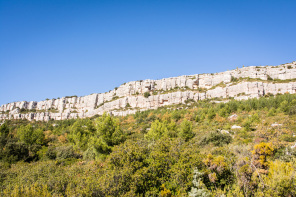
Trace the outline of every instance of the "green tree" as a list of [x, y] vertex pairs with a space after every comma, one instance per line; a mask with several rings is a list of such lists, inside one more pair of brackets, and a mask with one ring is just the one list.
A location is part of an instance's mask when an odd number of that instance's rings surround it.
[[177, 130], [177, 126], [175, 121], [171, 121], [171, 122], [167, 124], [167, 130], [164, 134], [165, 137], [174, 138], [174, 137], [178, 137]]
[[38, 144], [41, 145], [45, 142], [44, 141], [45, 136], [43, 130], [39, 128], [35, 130], [31, 124], [26, 125], [28, 126], [21, 126], [17, 131], [17, 135], [20, 141], [28, 145]]
[[267, 116], [270, 117], [270, 116], [274, 116], [276, 114], [276, 110], [273, 106], [268, 112]]
[[4, 148], [1, 155], [0, 155], [4, 161], [11, 163], [22, 160], [24, 160], [29, 157], [29, 151], [27, 147], [24, 143], [16, 142], [8, 142]]
[[284, 101], [280, 103], [280, 108], [282, 112], [288, 112], [289, 110], [289, 104], [287, 100], [284, 100]]
[[1, 125], [0, 128], [0, 154], [1, 152], [1, 151], [6, 144], [7, 142], [8, 137], [7, 139], [7, 137], [9, 133], [9, 128], [7, 124], [5, 123]]
[[59, 146], [61, 147], [57, 147], [56, 150], [56, 158], [60, 160], [63, 159], [76, 158], [77, 156], [74, 151], [73, 147], [71, 146]]
[[89, 137], [94, 135], [95, 129], [92, 121], [79, 119], [70, 127], [70, 132], [68, 136], [67, 136], [70, 142], [75, 146], [81, 148], [84, 152], [87, 148], [87, 146], [89, 139]]
[[97, 150], [101, 153], [110, 153], [112, 146], [117, 145], [122, 142], [126, 139], [126, 137], [120, 126], [118, 119], [111, 117], [108, 113], [108, 116], [105, 112], [102, 116], [95, 120], [96, 127], [96, 131], [94, 136], [90, 139], [88, 146], [90, 149], [88, 150], [89, 152], [91, 148], [93, 150]]
[[213, 131], [208, 133], [201, 139], [200, 144], [202, 145], [206, 145], [210, 143], [212, 143], [216, 146], [224, 146], [222, 145], [231, 143], [232, 139], [232, 137], [228, 134], [223, 134], [219, 131]]
[[146, 139], [153, 141], [157, 140], [163, 136], [163, 134], [168, 133], [168, 131], [167, 124], [163, 122], [158, 121], [160, 120], [155, 120], [155, 121], [151, 123], [151, 127], [147, 134], [145, 136]]
[[194, 134], [192, 130], [192, 123], [186, 119], [184, 119], [181, 124], [180, 127], [180, 136], [187, 141], [193, 138], [194, 136]]
[[95, 121], [96, 125], [97, 133], [108, 146], [113, 146], [118, 144], [124, 141], [125, 140], [125, 136], [120, 126], [118, 119], [110, 116], [105, 113]]
[[3, 135], [7, 136], [9, 133], [9, 128], [7, 124], [8, 123], [5, 123], [1, 125], [0, 128], [0, 136]]
[[214, 109], [211, 108], [208, 112], [208, 119], [211, 120], [215, 118], [216, 117], [216, 113], [215, 113]]
[[295, 166], [293, 166], [293, 163], [288, 163], [281, 161], [277, 160], [275, 161], [270, 163], [270, 167], [268, 171], [268, 175], [263, 175], [263, 180], [266, 185], [269, 187], [265, 187], [265, 185], [261, 184], [259, 185], [266, 195], [267, 196], [296, 196], [296, 181], [295, 170]]

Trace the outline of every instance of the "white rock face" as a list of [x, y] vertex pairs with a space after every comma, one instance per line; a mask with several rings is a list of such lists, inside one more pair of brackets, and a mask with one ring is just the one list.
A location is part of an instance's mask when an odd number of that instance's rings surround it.
[[[223, 98], [233, 98], [239, 100], [251, 98], [258, 98], [267, 94], [288, 93], [292, 94], [296, 93], [296, 80], [291, 80], [296, 78], [296, 62], [276, 66], [262, 66], [258, 67], [252, 66], [214, 74], [200, 74], [168, 78], [157, 80], [152, 80], [134, 81], [126, 83], [111, 91], [99, 94], [93, 94], [81, 97], [74, 96], [55, 99], [51, 99], [38, 102], [34, 101], [29, 102], [25, 101], [10, 103], [0, 106], [0, 120], [7, 119], [22, 119], [46, 121], [51, 119], [58, 120], [89, 117], [107, 112], [117, 116], [122, 116], [144, 110], [153, 109], [164, 106], [182, 103], [189, 99], [196, 100]], [[149, 92], [152, 95], [147, 98], [143, 97], [145, 92]], [[271, 81], [268, 79], [276, 79], [281, 81]]]
[[237, 114], [234, 114], [228, 117], [228, 119], [232, 121], [237, 120], [238, 117]]
[[223, 134], [229, 134], [229, 131], [227, 130], [220, 130], [220, 133]]
[[281, 127], [282, 125], [283, 124], [274, 123], [270, 125], [272, 126], [270, 127]]
[[230, 128], [233, 129], [241, 129], [243, 127], [235, 125], [234, 125]]

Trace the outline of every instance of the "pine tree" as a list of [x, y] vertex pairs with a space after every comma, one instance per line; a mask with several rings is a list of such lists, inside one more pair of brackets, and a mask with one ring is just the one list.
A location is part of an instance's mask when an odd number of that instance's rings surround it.
[[181, 126], [180, 131], [180, 136], [187, 141], [193, 138], [194, 136], [194, 134], [192, 130], [192, 123], [186, 119], [184, 119], [180, 126]]

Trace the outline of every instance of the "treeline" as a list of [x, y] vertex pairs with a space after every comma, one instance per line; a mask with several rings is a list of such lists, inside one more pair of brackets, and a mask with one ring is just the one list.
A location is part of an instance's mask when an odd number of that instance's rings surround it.
[[41, 122], [29, 122], [25, 120], [9, 120], [0, 126], [0, 196], [189, 196], [296, 196], [296, 152], [293, 147], [296, 140], [295, 126], [296, 116], [296, 95], [285, 94], [274, 96], [270, 95], [261, 98], [242, 101], [231, 100], [226, 103], [214, 103], [210, 101], [204, 101], [196, 102], [189, 100], [184, 104], [146, 111], [123, 117], [115, 117], [105, 114], [99, 117], [72, 120]]

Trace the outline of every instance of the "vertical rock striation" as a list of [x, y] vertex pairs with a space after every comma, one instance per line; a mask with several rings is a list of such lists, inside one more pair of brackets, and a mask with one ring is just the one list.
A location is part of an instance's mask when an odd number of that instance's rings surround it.
[[[51, 119], [58, 120], [89, 117], [106, 112], [121, 116], [134, 113], [140, 110], [155, 109], [163, 106], [184, 103], [189, 99], [195, 100], [212, 99], [218, 98], [221, 99], [233, 98], [238, 100], [252, 98], [257, 98], [269, 94], [296, 93], [296, 61], [278, 66], [252, 66], [214, 74], [200, 74], [168, 78], [157, 80], [145, 80], [128, 82], [113, 90], [105, 93], [97, 94], [93, 94], [81, 97], [74, 96], [55, 99], [51, 99], [38, 102], [34, 101], [29, 102], [25, 101], [10, 103], [0, 106], [0, 119], [24, 119], [42, 121], [47, 121]], [[150, 97], [144, 97], [144, 92], [150, 92]]]

